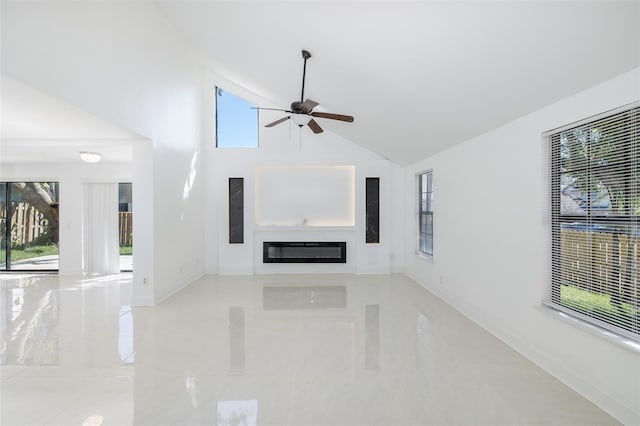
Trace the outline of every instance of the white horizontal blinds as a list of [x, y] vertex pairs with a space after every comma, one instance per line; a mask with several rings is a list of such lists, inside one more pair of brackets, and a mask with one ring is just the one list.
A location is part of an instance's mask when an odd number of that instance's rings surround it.
[[640, 341], [640, 294], [638, 281], [640, 218], [640, 107], [635, 105], [624, 110], [548, 134], [550, 158], [551, 238], [552, 245], [551, 286], [547, 299], [548, 303], [602, 326]]

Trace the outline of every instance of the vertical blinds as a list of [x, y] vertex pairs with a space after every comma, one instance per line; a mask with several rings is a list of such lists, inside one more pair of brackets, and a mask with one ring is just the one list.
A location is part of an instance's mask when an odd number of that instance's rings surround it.
[[640, 218], [640, 107], [637, 103], [619, 110], [547, 133], [549, 153], [551, 225], [551, 284], [545, 299], [546, 303], [602, 327], [640, 341], [640, 296], [638, 279]]

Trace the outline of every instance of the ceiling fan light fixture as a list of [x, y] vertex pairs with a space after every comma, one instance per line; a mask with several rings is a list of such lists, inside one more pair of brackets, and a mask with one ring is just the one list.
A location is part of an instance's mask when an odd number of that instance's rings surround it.
[[91, 163], [95, 163], [100, 161], [102, 157], [101, 153], [95, 152], [83, 151], [79, 153], [80, 157], [84, 162]]
[[307, 50], [302, 50], [302, 56], [304, 60], [302, 82], [302, 87], [300, 99], [292, 102], [289, 109], [263, 108], [256, 108], [260, 109], [280, 111], [291, 114], [264, 125], [268, 128], [273, 127], [283, 122], [292, 119], [297, 126], [302, 127], [306, 125], [316, 134], [322, 133], [323, 129], [314, 118], [319, 118], [335, 120], [346, 122], [354, 122], [353, 116], [323, 112], [316, 112], [312, 110], [320, 104], [310, 99], [305, 99], [304, 94], [306, 74], [306, 64], [311, 55]]
[[306, 114], [292, 114], [292, 118], [296, 125], [300, 127], [307, 125], [312, 118], [312, 117]]

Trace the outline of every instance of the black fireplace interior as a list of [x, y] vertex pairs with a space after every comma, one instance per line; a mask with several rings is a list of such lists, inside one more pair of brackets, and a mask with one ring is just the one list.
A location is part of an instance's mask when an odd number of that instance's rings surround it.
[[263, 242], [263, 263], [346, 263], [346, 242]]

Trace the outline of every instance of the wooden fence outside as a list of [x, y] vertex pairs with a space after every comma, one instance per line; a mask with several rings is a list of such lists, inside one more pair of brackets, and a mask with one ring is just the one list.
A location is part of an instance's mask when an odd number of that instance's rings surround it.
[[120, 246], [132, 246], [133, 240], [133, 223], [132, 212], [119, 212], [119, 236]]
[[[610, 293], [611, 289], [620, 286], [621, 278], [625, 276], [631, 276], [636, 280], [635, 297], [638, 298], [637, 279], [638, 269], [640, 265], [640, 251], [638, 247], [638, 238], [625, 235], [618, 235], [618, 256], [614, 257], [613, 234], [604, 232], [592, 232], [577, 230], [562, 230], [561, 232], [561, 259], [572, 259], [561, 264], [562, 278], [563, 283], [569, 284], [598, 293]], [[11, 219], [12, 239], [14, 244], [29, 244], [47, 232], [48, 222], [39, 210], [27, 203], [18, 203]], [[132, 212], [119, 212], [119, 240], [121, 246], [131, 246], [133, 242], [133, 221]], [[7, 213], [3, 211], [0, 226], [5, 226]]]
[[[46, 233], [49, 222], [39, 210], [27, 203], [21, 202], [16, 207], [13, 215], [11, 219], [11, 239], [13, 245], [26, 245], [35, 241], [39, 237]], [[133, 241], [133, 229], [132, 212], [119, 212], [119, 240], [121, 246], [131, 246]], [[4, 229], [6, 222], [6, 210], [3, 209], [0, 213], [0, 229]]]
[[561, 259], [568, 259], [560, 264], [563, 283], [573, 285], [596, 293], [611, 294], [612, 289], [620, 289], [623, 277], [632, 277], [632, 281], [635, 281], [635, 286], [623, 290], [634, 300], [638, 300], [638, 281], [637, 276], [640, 263], [640, 251], [638, 247], [638, 238], [625, 235], [618, 235], [618, 255], [614, 257], [614, 237], [612, 233], [602, 232], [593, 232], [578, 230], [567, 230], [563, 229], [560, 236], [561, 244]]
[[[12, 244], [19, 245], [29, 244], [48, 232], [49, 222], [39, 210], [25, 202], [20, 202], [15, 208], [10, 224]], [[6, 208], [0, 212], [2, 218], [0, 221], [0, 227], [6, 226]]]

